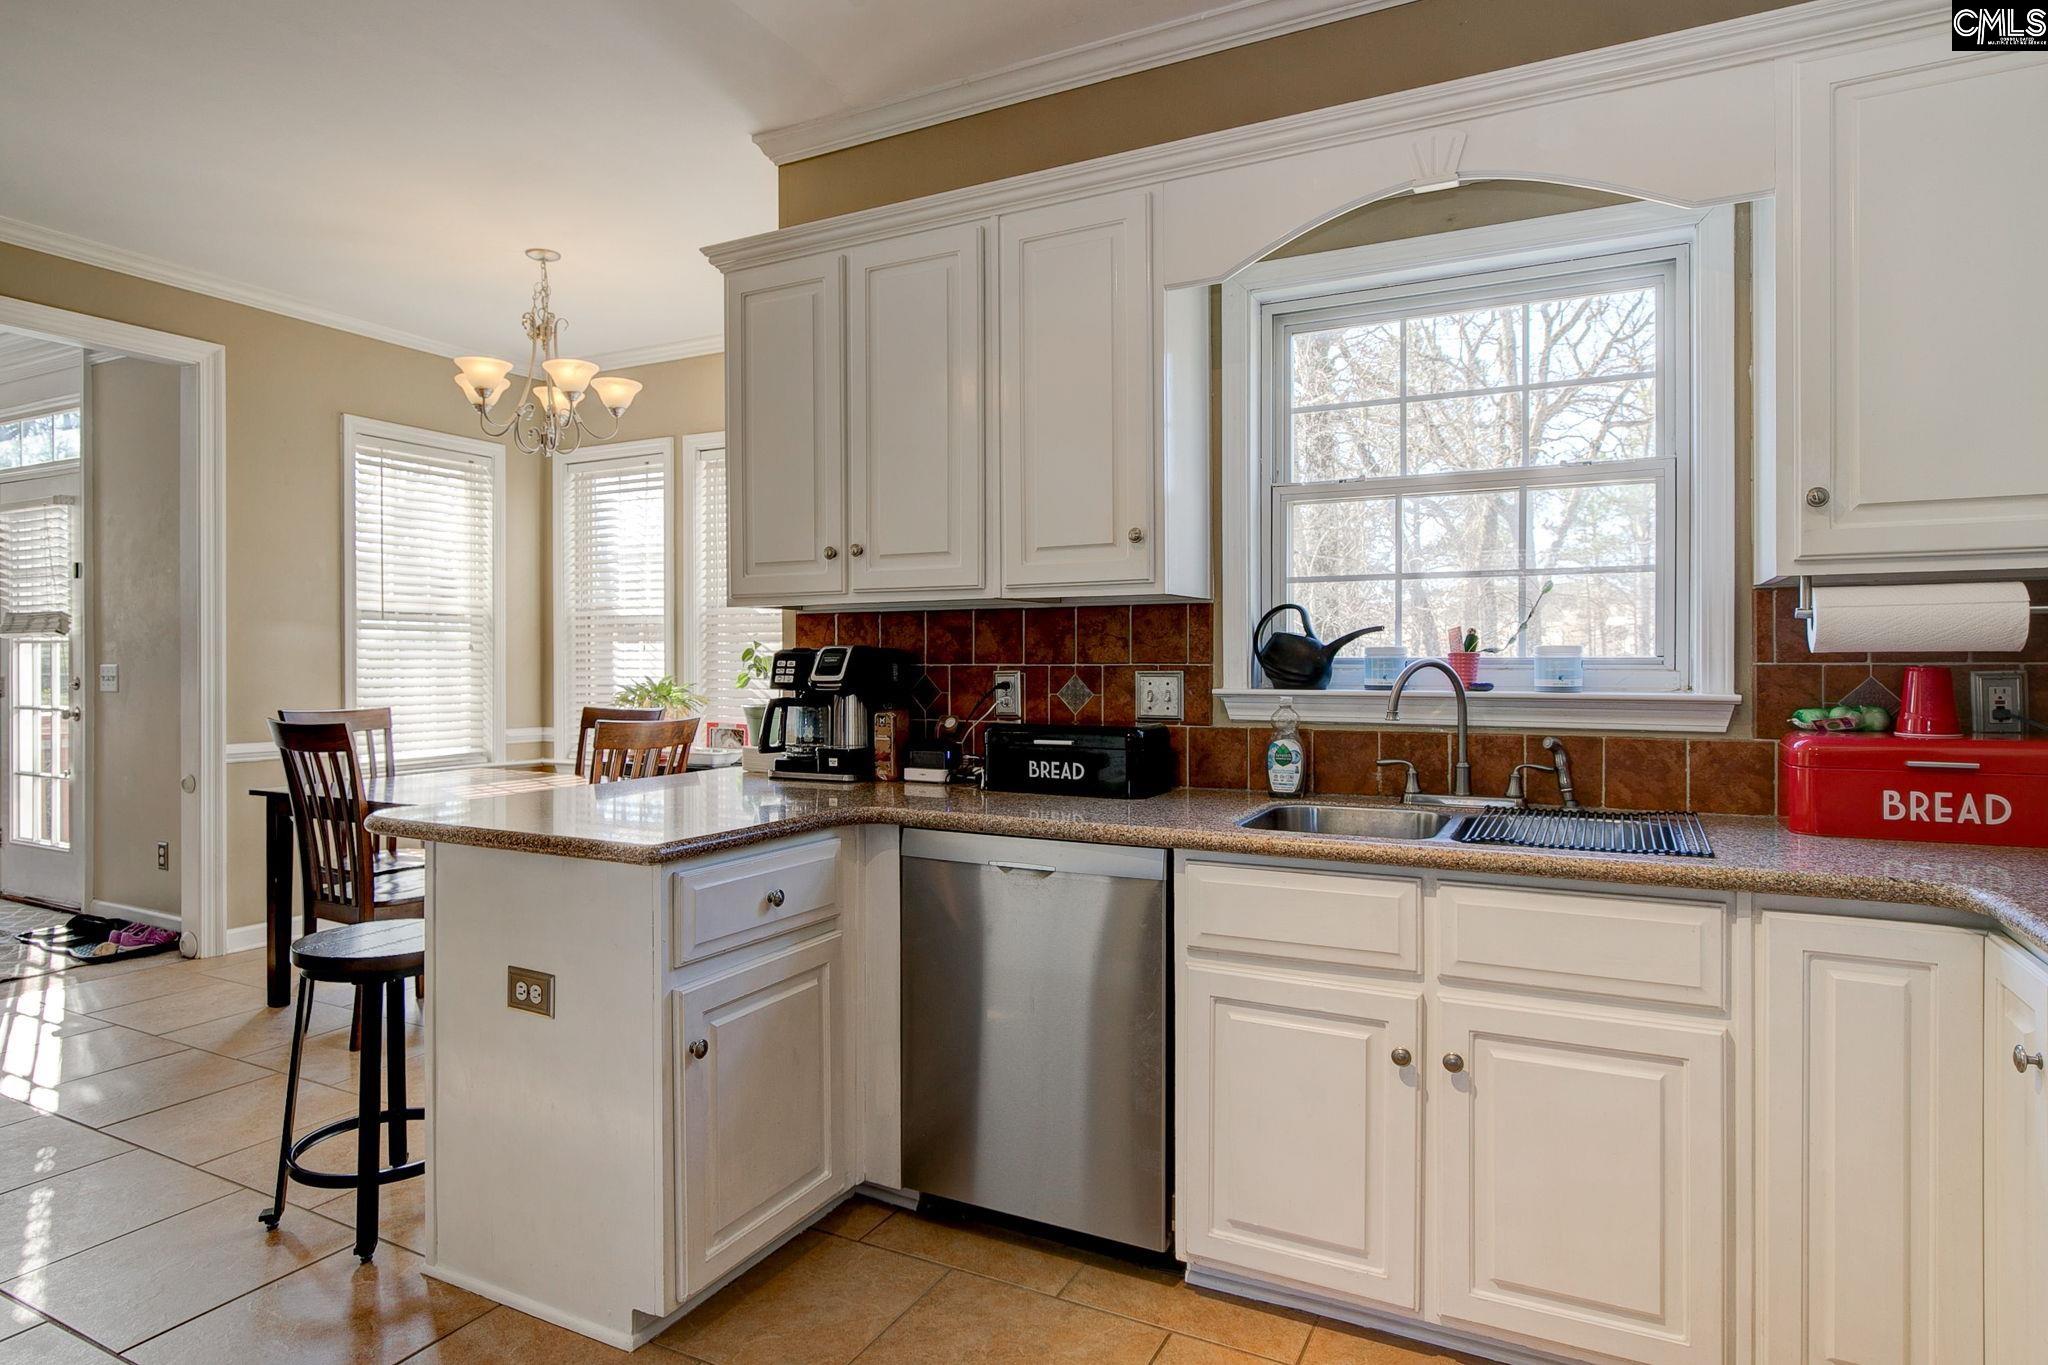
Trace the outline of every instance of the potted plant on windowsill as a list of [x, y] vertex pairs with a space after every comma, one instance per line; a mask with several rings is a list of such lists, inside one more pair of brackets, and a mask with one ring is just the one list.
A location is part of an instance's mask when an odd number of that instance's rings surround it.
[[616, 693], [614, 700], [616, 705], [649, 708], [660, 707], [666, 719], [683, 718], [700, 712], [705, 699], [702, 692], [686, 684], [681, 684], [670, 674], [658, 678], [650, 677], [630, 683]]
[[1481, 654], [1497, 655], [1512, 647], [1525, 633], [1555, 585], [1553, 580], [1546, 579], [1542, 583], [1535, 601], [1512, 633], [1499, 644], [1480, 649], [1478, 632], [1469, 628], [1456, 628], [1451, 633], [1445, 660], [1462, 682], [1469, 686], [1478, 680], [1478, 667]]
[[[758, 696], [760, 687], [768, 679], [774, 651], [765, 647], [760, 640], [755, 640], [743, 649], [741, 656], [741, 669], [735, 681], [735, 688]], [[748, 741], [758, 748], [765, 719], [767, 705], [765, 701], [743, 703], [741, 710], [747, 726]]]

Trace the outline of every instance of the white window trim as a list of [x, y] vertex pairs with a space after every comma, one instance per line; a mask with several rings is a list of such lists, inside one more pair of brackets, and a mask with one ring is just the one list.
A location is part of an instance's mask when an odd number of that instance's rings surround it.
[[[1258, 263], [1221, 285], [1223, 552], [1216, 696], [1233, 722], [1269, 719], [1276, 693], [1260, 683], [1250, 644], [1264, 556], [1263, 407], [1258, 391], [1270, 371], [1263, 310], [1273, 303], [1553, 262], [1575, 246], [1601, 256], [1682, 244], [1691, 250], [1692, 343], [1687, 375], [1691, 400], [1690, 524], [1675, 528], [1681, 543], [1690, 534], [1689, 689], [1681, 691], [1488, 692], [1470, 696], [1473, 721], [1482, 725], [1724, 732], [1741, 699], [1735, 692], [1735, 334], [1733, 208], [1683, 209], [1639, 203], [1442, 234], [1438, 236]], [[1332, 690], [1290, 694], [1305, 720], [1397, 726], [1442, 726], [1455, 716], [1447, 685], [1425, 673], [1396, 721], [1387, 721], [1384, 691]]]
[[625, 459], [652, 460], [662, 469], [665, 493], [663, 581], [667, 586], [664, 656], [664, 670], [683, 678], [679, 663], [680, 577], [677, 533], [684, 522], [678, 516], [677, 464], [674, 439], [664, 437], [586, 447], [553, 458], [551, 476], [551, 531], [550, 610], [554, 648], [553, 689], [555, 721], [552, 732], [558, 758], [574, 759], [581, 709], [571, 702], [569, 682], [569, 616], [565, 609], [567, 476], [573, 465], [606, 463]]
[[506, 742], [507, 622], [505, 570], [506, 556], [506, 447], [492, 441], [344, 414], [341, 425], [342, 485], [343, 706], [352, 708], [363, 703], [356, 694], [355, 656], [359, 618], [356, 596], [354, 457], [357, 444], [363, 440], [398, 440], [484, 460], [491, 472], [492, 501], [493, 675], [489, 730], [492, 762], [503, 762]]

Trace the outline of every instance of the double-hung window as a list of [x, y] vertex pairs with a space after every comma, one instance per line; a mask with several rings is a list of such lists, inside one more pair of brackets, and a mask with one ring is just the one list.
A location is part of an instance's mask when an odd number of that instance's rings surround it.
[[[1730, 631], [1724, 575], [1732, 577], [1732, 505], [1713, 510], [1717, 554], [1700, 554], [1701, 489], [1732, 491], [1731, 412], [1701, 426], [1696, 213], [1682, 230], [1641, 231], [1666, 210], [1641, 207], [1574, 216], [1635, 231], [1573, 240], [1560, 222], [1448, 234], [1438, 261], [1423, 242], [1331, 253], [1332, 279], [1313, 279], [1315, 257], [1291, 258], [1238, 292], [1252, 360], [1236, 377], [1253, 394], [1249, 518], [1254, 583], [1243, 598], [1253, 620], [1283, 602], [1302, 605], [1322, 639], [1379, 625], [1340, 654], [1332, 688], [1360, 689], [1369, 647], [1439, 658], [1476, 633], [1483, 680], [1507, 697], [1533, 692], [1532, 658], [1538, 645], [1581, 647], [1587, 692], [1599, 696], [1703, 691], [1702, 612]], [[1277, 627], [1301, 628], [1290, 612]]]
[[502, 561], [503, 447], [483, 441], [352, 417], [344, 418], [347, 532], [346, 691], [349, 706], [391, 706], [396, 757], [403, 767], [490, 761], [502, 755], [504, 651]]
[[767, 700], [769, 692], [759, 681], [740, 687], [743, 654], [751, 644], [770, 652], [780, 647], [782, 614], [779, 610], [730, 605], [728, 600], [727, 525], [727, 467], [722, 433], [687, 437], [686, 472], [688, 483], [686, 518], [691, 543], [687, 559], [688, 590], [685, 603], [685, 647], [691, 676], [706, 698], [704, 712], [709, 720], [724, 723], [744, 723], [743, 706]]
[[595, 447], [555, 458], [553, 473], [557, 524], [555, 574], [557, 740], [572, 752], [581, 707], [614, 705], [619, 691], [632, 682], [666, 676], [674, 670], [673, 587], [673, 441], [662, 439]]

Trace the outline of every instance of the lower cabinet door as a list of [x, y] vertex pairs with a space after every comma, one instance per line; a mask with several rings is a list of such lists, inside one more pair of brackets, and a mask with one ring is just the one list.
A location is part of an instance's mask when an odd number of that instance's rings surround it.
[[2013, 944], [1993, 935], [1987, 942], [1985, 1073], [1986, 1095], [1986, 1337], [1984, 1359], [1988, 1362], [2048, 1362], [2048, 1081], [2044, 1081], [2043, 1054], [2048, 1051], [2048, 966]]
[[1981, 931], [1816, 914], [1767, 913], [1761, 919], [1758, 999], [1756, 1132], [1758, 1359], [1772, 1364], [1937, 1365], [1984, 1361], [1983, 1126], [1984, 950]]
[[1458, 998], [1443, 1000], [1428, 1064], [1437, 1309], [1445, 1320], [1639, 1362], [1722, 1362], [1727, 1334], [1729, 1187], [1729, 1040], [1724, 1029], [1645, 1018], [1597, 1017]]
[[1421, 1001], [1417, 991], [1193, 962], [1186, 969], [1180, 1006], [1178, 1239], [1181, 1254], [1410, 1312], [1418, 1309], [1421, 1087], [1416, 1062], [1422, 1058]]
[[679, 1069], [678, 1159], [679, 1298], [695, 1294], [804, 1221], [849, 1185], [845, 1090], [843, 940], [837, 929], [673, 994], [673, 1056]]

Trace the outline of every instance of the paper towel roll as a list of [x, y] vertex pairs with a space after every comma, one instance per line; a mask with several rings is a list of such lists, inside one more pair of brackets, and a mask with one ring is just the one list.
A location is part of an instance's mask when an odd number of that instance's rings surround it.
[[2022, 648], [2030, 631], [2030, 601], [2024, 584], [2020, 582], [1909, 584], [1905, 585], [1816, 587], [1812, 594], [1812, 614], [1806, 623], [1808, 649], [1814, 652], [2015, 652]]

